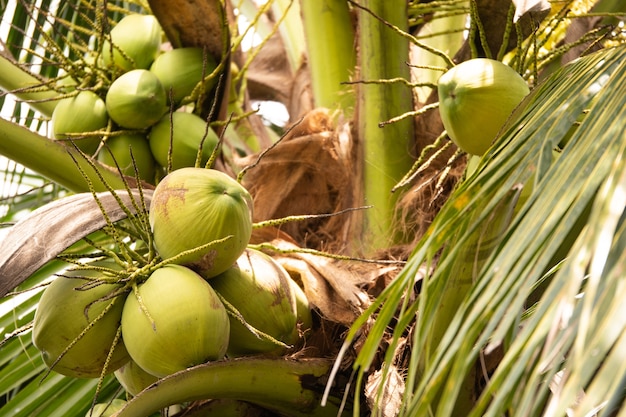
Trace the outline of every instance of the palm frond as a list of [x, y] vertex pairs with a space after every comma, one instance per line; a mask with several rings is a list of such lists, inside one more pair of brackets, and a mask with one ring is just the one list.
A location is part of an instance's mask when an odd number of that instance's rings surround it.
[[[476, 172], [460, 185], [438, 215], [429, 232], [417, 246], [406, 267], [375, 303], [377, 319], [354, 365], [361, 373], [372, 367], [374, 347], [379, 345], [392, 319], [398, 316], [391, 346], [401, 337], [412, 337], [411, 355], [402, 415], [541, 415], [548, 401], [558, 413], [575, 406], [579, 394], [588, 388], [583, 402], [586, 412], [609, 401], [621, 406], [621, 389], [600, 378], [602, 371], [610, 372], [603, 360], [615, 354], [623, 319], [618, 319], [621, 290], [618, 271], [622, 269], [623, 158], [626, 133], [624, 124], [625, 46], [591, 55], [561, 69], [531, 93], [504, 134], [483, 158]], [[524, 184], [534, 186], [531, 195], [518, 211], [496, 245], [484, 254], [472, 235], [491, 226], [493, 216], [513, 189]], [[469, 376], [473, 378], [475, 407], [459, 411], [460, 392]], [[418, 269], [423, 265], [431, 267], [415, 303], [408, 303]], [[585, 109], [590, 109], [558, 157], [553, 160], [552, 153]], [[479, 369], [485, 354], [498, 348], [504, 351], [496, 368]], [[442, 304], [453, 310], [448, 324], [436, 321]], [[353, 341], [366, 319], [362, 318], [353, 328], [346, 343]], [[594, 333], [608, 326], [612, 330], [608, 335]], [[471, 284], [465, 288], [458, 283], [467, 278]], [[441, 334], [440, 340], [431, 338], [434, 331]], [[394, 359], [387, 354], [386, 367]], [[454, 301], [448, 297], [458, 290]], [[589, 353], [599, 360], [590, 361]]]

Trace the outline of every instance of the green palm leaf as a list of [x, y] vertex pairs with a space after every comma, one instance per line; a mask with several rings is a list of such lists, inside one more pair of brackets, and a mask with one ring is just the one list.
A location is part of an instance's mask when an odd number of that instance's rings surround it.
[[[406, 268], [379, 298], [372, 309], [354, 326], [346, 343], [350, 343], [369, 315], [379, 308], [376, 321], [354, 366], [362, 372], [371, 366], [374, 352], [396, 312], [400, 311], [389, 351], [409, 329], [412, 335], [411, 357], [402, 415], [540, 415], [548, 407], [558, 415], [575, 406], [581, 392], [586, 391], [580, 406], [584, 412], [607, 403], [621, 407], [621, 392], [622, 366], [609, 366], [622, 342], [624, 293], [620, 282], [623, 265], [624, 158], [625, 146], [626, 49], [622, 46], [583, 58], [561, 69], [533, 91], [521, 107], [508, 129], [482, 159], [478, 170], [458, 187], [412, 255]], [[514, 188], [533, 180], [534, 190], [492, 248], [479, 238], [483, 230], [507, 215], [501, 206]], [[496, 369], [486, 369], [485, 389], [466, 392], [468, 378], [473, 389], [481, 378], [474, 374], [485, 351], [500, 346], [505, 352]], [[433, 267], [425, 279], [415, 304], [402, 303], [403, 296], [412, 290], [417, 272], [424, 264]], [[591, 108], [559, 156], [552, 162], [552, 152], [585, 108]], [[442, 322], [441, 305], [445, 306], [447, 322]], [[394, 356], [387, 353], [387, 366]], [[467, 405], [477, 398], [475, 406]]]

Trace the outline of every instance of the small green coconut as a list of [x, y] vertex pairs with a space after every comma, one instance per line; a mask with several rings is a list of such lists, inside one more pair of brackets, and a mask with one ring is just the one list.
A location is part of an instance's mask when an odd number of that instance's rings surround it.
[[165, 90], [156, 75], [145, 69], [136, 69], [122, 75], [111, 84], [106, 96], [106, 108], [111, 119], [121, 127], [129, 129], [145, 129], [156, 123], [167, 111]]
[[59, 101], [53, 112], [51, 120], [54, 139], [61, 140], [71, 140], [84, 152], [91, 155], [95, 152], [102, 138], [102, 135], [92, 133], [106, 128], [108, 123], [108, 115], [105, 103], [97, 94], [91, 91], [84, 90], [71, 97], [65, 98]]
[[151, 129], [149, 135], [150, 148], [155, 159], [160, 166], [167, 167], [170, 147], [172, 147], [171, 157], [173, 170], [185, 167], [194, 167], [201, 142], [202, 144], [202, 152], [201, 165], [204, 166], [209, 159], [219, 140], [216, 134], [201, 117], [191, 113], [181, 112], [176, 112], [164, 116]]
[[117, 136], [113, 136], [107, 139], [106, 145], [98, 154], [98, 161], [115, 168], [117, 164], [124, 175], [135, 177], [136, 176], [133, 158], [138, 169], [139, 178], [150, 183], [154, 183], [156, 168], [155, 170], [156, 163], [152, 155], [148, 141], [145, 136], [138, 134], [125, 134]]
[[160, 26], [157, 19], [152, 15], [130, 14], [121, 19], [110, 31], [111, 43], [107, 40], [103, 43], [102, 52], [102, 57], [104, 65], [108, 67], [114, 65], [118, 67], [125, 72], [135, 69], [148, 69], [157, 56], [160, 47], [162, 34]]
[[142, 369], [135, 361], [131, 360], [113, 373], [120, 384], [126, 391], [130, 395], [135, 396], [144, 389], [158, 380], [158, 377], [155, 376]]
[[85, 417], [112, 417], [123, 408], [124, 408], [127, 403], [124, 399], [117, 398], [105, 403], [99, 403], [95, 404], [92, 410], [88, 411], [85, 415]]
[[[168, 96], [168, 100], [171, 98], [174, 103], [178, 104], [186, 97], [190, 95], [195, 87], [207, 76], [211, 74], [215, 69], [217, 65], [214, 59], [209, 54], [205, 54], [202, 48], [194, 47], [188, 47], [186, 48], [179, 48], [167, 51], [159, 55], [150, 67], [150, 71], [157, 75], [164, 87]], [[216, 83], [217, 77], [214, 77], [204, 85], [205, 90], [210, 90]]]

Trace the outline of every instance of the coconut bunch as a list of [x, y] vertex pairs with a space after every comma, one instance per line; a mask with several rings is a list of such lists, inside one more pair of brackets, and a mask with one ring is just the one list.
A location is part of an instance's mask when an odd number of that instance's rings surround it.
[[214, 131], [208, 128], [204, 119], [194, 113], [190, 97], [196, 88], [204, 92], [212, 91], [217, 77], [211, 75], [217, 66], [213, 57], [196, 47], [165, 49], [166, 40], [158, 21], [153, 15], [129, 14], [122, 18], [111, 30], [98, 49], [90, 51], [85, 55], [94, 67], [80, 72], [83, 78], [70, 74], [58, 88], [64, 92], [53, 113], [51, 134], [53, 139], [72, 142], [85, 153], [114, 168], [119, 167], [124, 175], [134, 176], [153, 184], [167, 168], [176, 169], [195, 165], [198, 150], [202, 142], [202, 164], [207, 163], [219, 140]]
[[50, 370], [78, 378], [98, 378], [112, 373], [131, 396], [163, 377], [202, 363], [250, 355], [281, 355], [300, 342], [305, 330], [312, 326], [311, 311], [305, 294], [283, 267], [266, 254], [248, 247], [252, 231], [252, 200], [248, 191], [234, 179], [219, 170], [198, 168], [181, 168], [165, 176], [156, 186], [149, 207], [150, 244], [157, 254], [151, 262], [135, 262], [125, 266], [112, 258], [90, 262], [57, 276], [44, 291], [33, 322], [33, 341]]

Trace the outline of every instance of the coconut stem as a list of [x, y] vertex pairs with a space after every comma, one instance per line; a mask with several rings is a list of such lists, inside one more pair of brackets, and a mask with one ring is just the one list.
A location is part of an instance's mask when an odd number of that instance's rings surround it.
[[118, 413], [115, 417], [143, 417], [171, 405], [189, 401], [214, 398], [227, 399], [231, 398], [246, 401], [289, 416], [335, 417], [341, 415], [338, 398], [332, 398], [323, 408], [320, 404], [320, 393], [323, 386], [322, 380], [328, 372], [331, 362], [322, 359], [294, 360], [245, 357], [237, 359], [213, 362], [196, 366], [165, 377], [138, 394]]
[[[101, 182], [100, 177], [113, 189], [124, 189], [124, 183], [121, 177], [115, 172], [97, 162], [91, 163], [77, 150], [42, 136], [24, 127], [0, 118], [0, 154], [37, 172], [64, 187], [77, 192], [89, 191], [89, 185], [78, 171], [77, 164], [88, 177], [96, 192], [104, 191], [108, 188]], [[98, 167], [100, 176], [94, 171], [93, 167]]]
[[347, 116], [354, 110], [354, 95], [350, 93], [353, 87], [345, 83], [350, 80], [350, 76], [354, 69], [356, 61], [354, 49], [354, 29], [347, 2], [334, 0], [301, 0], [300, 5], [302, 12], [312, 87], [316, 107], [339, 109]]
[[[400, 83], [386, 84], [359, 84], [357, 95], [357, 112], [359, 116], [356, 124], [359, 140], [362, 145], [362, 186], [364, 197], [364, 203], [374, 207], [365, 213], [364, 242], [363, 253], [367, 254], [400, 242], [403, 237], [394, 229], [397, 195], [390, 192], [393, 188], [412, 167], [412, 159], [410, 154], [414, 128], [412, 118], [403, 118], [382, 128], [379, 123], [404, 114], [413, 110], [413, 102], [410, 88]], [[361, 1], [358, 13], [359, 29], [358, 34], [360, 78], [364, 80], [370, 80], [402, 78], [410, 80], [410, 74], [408, 64], [409, 40], [397, 32], [407, 30], [407, 17], [406, 2], [398, 0], [382, 2], [375, 0]]]
[[56, 99], [61, 95], [43, 85], [41, 81], [20, 68], [17, 64], [6, 56], [0, 53], [0, 89], [11, 92], [18, 98], [27, 102], [30, 107], [41, 113], [45, 116], [50, 117], [58, 102]]

